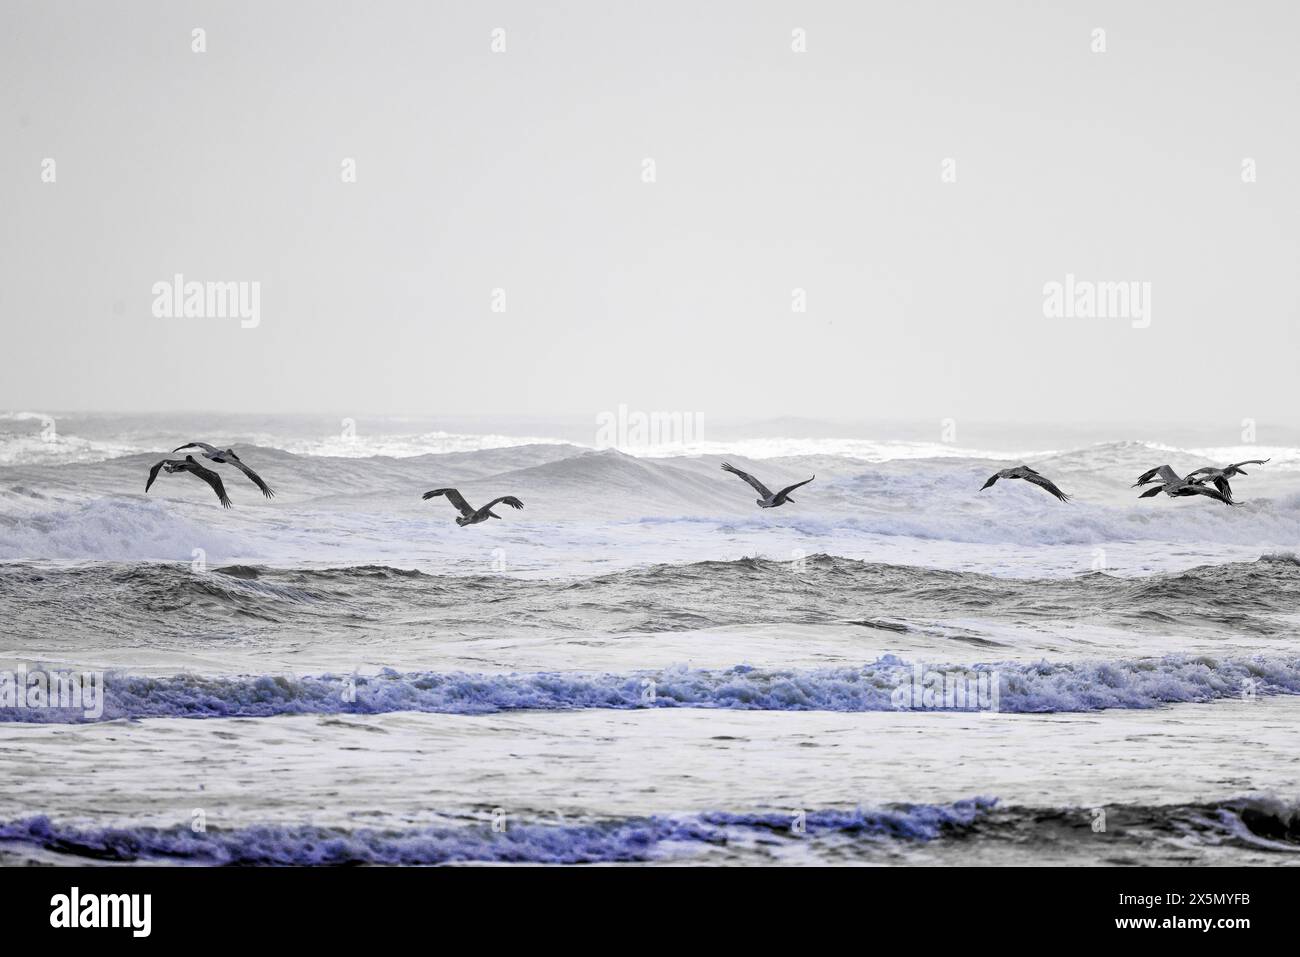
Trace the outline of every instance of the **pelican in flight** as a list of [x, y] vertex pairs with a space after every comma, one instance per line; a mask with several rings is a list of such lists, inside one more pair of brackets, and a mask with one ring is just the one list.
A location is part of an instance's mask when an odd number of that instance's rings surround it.
[[1239, 505], [1232, 500], [1230, 489], [1212, 488], [1203, 483], [1207, 480], [1190, 475], [1182, 478], [1166, 464], [1150, 470], [1142, 475], [1133, 487], [1137, 487], [1155, 482], [1156, 486], [1140, 494], [1139, 498], [1147, 498], [1155, 496], [1163, 492], [1171, 497], [1182, 497], [1196, 495], [1204, 495], [1229, 505]]
[[251, 469], [245, 465], [231, 449], [223, 451], [213, 446], [203, 442], [192, 442], [172, 450], [178, 452], [186, 449], [195, 448], [201, 449], [203, 457], [221, 464], [231, 464], [240, 470], [254, 482], [268, 499], [274, 496], [273, 490]]
[[517, 509], [524, 508], [522, 501], [513, 496], [498, 497], [476, 511], [455, 488], [441, 488], [425, 492], [421, 498], [427, 500], [437, 496], [445, 496], [453, 506], [459, 510], [460, 514], [455, 520], [457, 525], [462, 527], [482, 522], [490, 518], [498, 519], [502, 517], [490, 511], [495, 505], [503, 503]]
[[206, 468], [197, 462], [190, 454], [184, 460], [164, 459], [155, 464], [150, 470], [145, 490], [147, 494], [162, 469], [170, 474], [181, 472], [190, 472], [211, 486], [224, 508], [230, 508], [232, 504], [225, 491], [221, 478], [216, 472]]
[[1199, 468], [1188, 474], [1188, 477], [1199, 475], [1204, 475], [1203, 481], [1211, 481], [1217, 489], [1231, 499], [1232, 491], [1228, 479], [1237, 475], [1250, 475], [1240, 467], [1249, 464], [1264, 464], [1272, 459], [1263, 460], [1249, 460], [1229, 465], [1223, 468], [1207, 467]]
[[721, 466], [722, 470], [735, 474], [744, 480], [758, 492], [761, 497], [755, 501], [760, 508], [774, 508], [793, 501], [789, 496], [792, 491], [814, 480], [815, 475], [809, 479], [786, 487], [774, 494], [762, 483], [751, 475], [724, 462]]
[[1055, 484], [1030, 467], [1024, 465], [1002, 470], [991, 476], [981, 488], [981, 491], [993, 485], [1000, 479], [1023, 479], [1044, 489], [1061, 501], [1066, 502], [1070, 500], [1068, 495], [1060, 490]]

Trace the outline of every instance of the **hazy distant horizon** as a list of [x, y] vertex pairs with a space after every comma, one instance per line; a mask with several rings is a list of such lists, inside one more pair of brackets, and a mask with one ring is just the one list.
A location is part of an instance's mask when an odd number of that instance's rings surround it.
[[[726, 417], [692, 413], [684, 430], [670, 433], [667, 444], [674, 445], [687, 438], [693, 444], [764, 438], [936, 443], [967, 449], [1046, 451], [1139, 440], [1187, 448], [1300, 447], [1300, 428], [1275, 422], [1256, 423], [1253, 441], [1245, 438], [1241, 424], [1224, 419], [1193, 426], [1178, 423], [1006, 421], [1002, 422], [955, 418], [823, 419], [812, 417]], [[118, 435], [129, 426], [162, 436], [175, 434], [177, 442], [199, 437], [212, 441], [246, 441], [249, 435], [296, 437], [314, 434], [328, 439], [346, 428], [361, 436], [432, 433], [544, 439], [601, 447], [600, 424], [618, 421], [618, 410], [565, 414], [474, 414], [330, 412], [240, 413], [216, 411], [152, 410], [117, 412], [98, 410], [0, 409], [0, 436], [39, 432], [43, 425], [37, 416], [53, 417], [60, 434], [99, 438]], [[625, 418], [646, 410], [624, 409]]]

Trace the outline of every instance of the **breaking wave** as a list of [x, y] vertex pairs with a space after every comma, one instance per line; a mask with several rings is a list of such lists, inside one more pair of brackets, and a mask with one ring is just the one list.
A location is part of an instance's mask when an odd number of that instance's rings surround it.
[[802, 811], [708, 812], [686, 815], [548, 822], [523, 817], [500, 829], [480, 815], [421, 827], [353, 828], [292, 824], [268, 824], [194, 832], [189, 826], [77, 826], [39, 816], [0, 823], [0, 846], [47, 850], [73, 859], [215, 865], [310, 866], [487, 863], [579, 864], [689, 861], [710, 854], [735, 856], [750, 851], [770, 860], [812, 844], [831, 860], [885, 859], [901, 846], [975, 840], [1021, 846], [1083, 845], [1090, 853], [1112, 855], [1167, 844], [1184, 852], [1188, 844], [1242, 848], [1257, 852], [1292, 854], [1300, 852], [1300, 810], [1294, 802], [1253, 795], [1200, 805], [1123, 805], [1108, 807], [1106, 832], [1100, 837], [1091, 830], [1092, 809], [1003, 806], [994, 798], [978, 797], [945, 804], [894, 804], [875, 809], [821, 809]]
[[[24, 844], [85, 858], [125, 862], [149, 860], [216, 865], [332, 865], [355, 864], [421, 865], [469, 862], [568, 864], [652, 861], [692, 845], [725, 847], [735, 842], [790, 833], [791, 817], [789, 813], [744, 813], [712, 812], [684, 817], [651, 817], [572, 824], [513, 823], [500, 831], [485, 823], [468, 823], [395, 830], [365, 828], [352, 830], [304, 825], [267, 825], [229, 830], [213, 828], [197, 833], [186, 827], [67, 827], [42, 816], [0, 824], [0, 842]], [[839, 836], [866, 841], [929, 841], [967, 828], [995, 803], [992, 799], [978, 798], [945, 805], [902, 805], [876, 810], [814, 810], [803, 816], [806, 836]]]
[[[137, 560], [168, 559], [190, 561], [200, 548], [212, 558], [239, 553], [239, 547], [231, 535], [176, 515], [163, 503], [136, 499], [103, 499], [58, 508], [0, 513], [0, 560], [28, 559]], [[26, 495], [39, 501], [40, 493], [20, 488], [9, 488], [8, 496]]]
[[[742, 664], [723, 670], [676, 668], [620, 674], [571, 673], [491, 674], [382, 671], [376, 675], [145, 676], [117, 673], [105, 676], [102, 715], [69, 708], [16, 707], [11, 684], [0, 708], [0, 721], [46, 723], [167, 717], [182, 718], [266, 717], [301, 714], [373, 714], [403, 711], [458, 714], [482, 714], [521, 710], [688, 708], [778, 711], [998, 711], [1010, 713], [1090, 712], [1108, 709], [1148, 709], [1171, 703], [1203, 703], [1224, 699], [1300, 693], [1300, 660], [1187, 656], [1112, 661], [1016, 662], [959, 666], [913, 664], [889, 654], [857, 668], [761, 669]], [[947, 691], [948, 683], [962, 686], [961, 697]]]

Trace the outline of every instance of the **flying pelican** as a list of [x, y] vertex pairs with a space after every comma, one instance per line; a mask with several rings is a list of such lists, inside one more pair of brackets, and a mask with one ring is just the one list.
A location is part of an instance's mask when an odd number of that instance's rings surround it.
[[1264, 464], [1272, 459], [1263, 460], [1249, 460], [1229, 465], [1223, 468], [1207, 467], [1199, 468], [1188, 474], [1188, 477], [1199, 475], [1206, 476], [1202, 481], [1210, 481], [1223, 493], [1228, 497], [1232, 498], [1232, 492], [1228, 479], [1237, 475], [1250, 475], [1240, 467], [1247, 464]]
[[462, 527], [482, 522], [490, 518], [501, 518], [490, 510], [501, 502], [518, 510], [524, 507], [522, 501], [513, 496], [505, 496], [497, 498], [477, 510], [470, 506], [456, 488], [441, 488], [425, 492], [421, 498], [427, 500], [437, 496], [445, 496], [453, 506], [459, 510], [460, 514], [455, 520], [457, 525]]
[[1181, 477], [1167, 465], [1162, 465], [1143, 474], [1133, 488], [1155, 481], [1158, 485], [1140, 494], [1140, 498], [1154, 497], [1162, 492], [1172, 497], [1182, 497], [1196, 495], [1205, 495], [1228, 505], [1239, 505], [1232, 500], [1230, 493], [1218, 488], [1211, 488], [1204, 484], [1205, 480], [1191, 476]]
[[812, 478], [791, 485], [774, 494], [762, 483], [751, 475], [724, 462], [721, 466], [723, 470], [737, 475], [754, 488], [762, 497], [756, 500], [759, 508], [774, 508], [793, 501], [789, 496], [792, 491], [814, 480], [815, 474]]
[[198, 448], [203, 450], [203, 457], [222, 464], [229, 464], [233, 465], [245, 474], [257, 485], [267, 499], [274, 497], [274, 492], [255, 472], [245, 465], [231, 449], [223, 451], [213, 446], [203, 442], [191, 442], [172, 451], [177, 452], [191, 448]]
[[1070, 500], [1068, 495], [1060, 490], [1056, 485], [1028, 466], [1019, 466], [1002, 470], [991, 476], [981, 488], [982, 491], [993, 485], [1000, 479], [1023, 479], [1044, 489], [1065, 503]]
[[190, 454], [183, 460], [165, 459], [155, 464], [150, 470], [145, 490], [147, 494], [157, 477], [160, 470], [164, 469], [169, 475], [181, 472], [190, 472], [211, 486], [224, 508], [230, 508], [232, 504], [225, 491], [221, 478], [217, 473], [202, 466]]

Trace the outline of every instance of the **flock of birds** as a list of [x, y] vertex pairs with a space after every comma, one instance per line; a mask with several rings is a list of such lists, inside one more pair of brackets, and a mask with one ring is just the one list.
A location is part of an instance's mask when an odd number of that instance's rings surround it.
[[[168, 474], [189, 473], [207, 483], [213, 490], [224, 508], [232, 508], [232, 502], [226, 492], [221, 476], [215, 471], [204, 466], [190, 454], [183, 459], [164, 459], [151, 466], [145, 488], [146, 495], [162, 471]], [[460, 513], [455, 522], [462, 527], [479, 523], [491, 518], [501, 518], [491, 510], [495, 505], [504, 504], [517, 509], [523, 509], [523, 502], [514, 496], [502, 496], [477, 509], [471, 506], [456, 488], [441, 488], [428, 491], [422, 497], [426, 500], [443, 495]], [[203, 457], [216, 463], [230, 465], [242, 471], [262, 492], [267, 499], [272, 498], [275, 493], [257, 473], [243, 462], [232, 449], [222, 450], [205, 442], [195, 441], [173, 449], [173, 454], [188, 449], [199, 449]]]
[[[1134, 488], [1154, 483], [1154, 487], [1140, 494], [1139, 498], [1150, 498], [1163, 492], [1170, 497], [1203, 495], [1232, 506], [1242, 504], [1234, 500], [1229, 478], [1249, 474], [1241, 466], [1268, 463], [1269, 459], [1244, 461], [1221, 468], [1205, 466], [1180, 477], [1168, 464], [1155, 467], [1139, 476]], [[478, 508], [472, 507], [456, 488], [446, 487], [431, 490], [423, 494], [424, 501], [444, 496], [459, 513], [454, 522], [462, 527], [500, 518], [492, 509], [500, 503], [518, 510], [525, 506], [516, 496], [501, 496]], [[145, 488], [147, 494], [161, 471], [171, 474], [187, 472], [206, 482], [214, 491], [223, 507], [230, 508], [232, 504], [219, 474], [200, 463], [190, 454], [183, 459], [164, 459], [151, 466]], [[275, 493], [260, 476], [243, 462], [232, 449], [223, 450], [204, 442], [190, 442], [173, 450], [173, 454], [188, 449], [199, 449], [204, 458], [216, 463], [233, 466], [244, 473], [269, 500]], [[775, 508], [794, 501], [790, 493], [814, 480], [816, 475], [774, 492], [752, 475], [723, 461], [721, 469], [741, 478], [759, 494], [756, 504], [761, 508]], [[1000, 479], [1021, 479], [1042, 488], [1062, 502], [1068, 502], [1071, 498], [1054, 483], [1029, 466], [1022, 465], [999, 471], [990, 477], [980, 489], [988, 489]]]
[[[163, 459], [151, 467], [145, 489], [147, 494], [161, 470], [169, 474], [187, 472], [196, 476], [212, 487], [223, 507], [230, 508], [232, 504], [224, 489], [224, 485], [219, 474], [197, 462], [191, 454], [182, 459]], [[204, 442], [190, 442], [173, 450], [173, 454], [191, 448], [201, 449], [203, 457], [217, 463], [233, 465], [240, 470], [254, 482], [268, 499], [274, 496], [273, 490], [230, 449], [223, 451]]]
[[[1233, 507], [1242, 504], [1234, 500], [1229, 479], [1239, 475], [1249, 475], [1241, 466], [1267, 463], [1270, 459], [1259, 460], [1248, 460], [1221, 468], [1205, 466], [1180, 477], [1168, 464], [1155, 467], [1139, 476], [1134, 488], [1156, 483], [1154, 487], [1140, 494], [1138, 498], [1150, 498], [1163, 492], [1170, 497], [1203, 495]], [[1000, 479], [1022, 479], [1043, 488], [1061, 501], [1069, 501], [1070, 497], [1049, 480], [1027, 465], [1001, 470], [989, 478], [981, 489], [987, 489]]]

